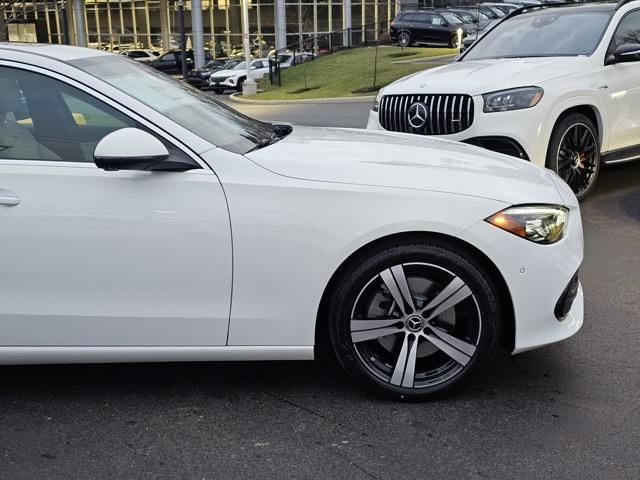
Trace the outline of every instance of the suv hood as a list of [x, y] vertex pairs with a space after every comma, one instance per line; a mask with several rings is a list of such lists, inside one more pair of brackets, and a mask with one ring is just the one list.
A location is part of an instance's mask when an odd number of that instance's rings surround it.
[[387, 187], [406, 188], [445, 192], [493, 199], [510, 204], [533, 203], [563, 203], [553, 180], [551, 172], [525, 161], [472, 146], [447, 140], [419, 137], [407, 134], [349, 129], [301, 127], [296, 126], [288, 136], [273, 145], [248, 153], [246, 157], [268, 170], [280, 175], [307, 180]]
[[212, 76], [216, 77], [219, 76], [232, 76], [236, 75], [241, 72], [237, 70], [214, 70], [212, 74]]
[[426, 70], [408, 77], [404, 77], [382, 90], [384, 94], [448, 93], [477, 95], [510, 88], [539, 85], [544, 82], [563, 76], [579, 75], [583, 71], [590, 68], [590, 59], [586, 57], [545, 57], [543, 58], [523, 58], [475, 60], [456, 62], [447, 65]]

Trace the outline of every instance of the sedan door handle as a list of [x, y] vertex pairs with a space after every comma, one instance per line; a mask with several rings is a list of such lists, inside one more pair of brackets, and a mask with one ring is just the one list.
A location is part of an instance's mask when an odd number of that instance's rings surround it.
[[0, 205], [9, 206], [15, 206], [20, 204], [20, 198], [13, 193], [6, 190], [0, 189]]

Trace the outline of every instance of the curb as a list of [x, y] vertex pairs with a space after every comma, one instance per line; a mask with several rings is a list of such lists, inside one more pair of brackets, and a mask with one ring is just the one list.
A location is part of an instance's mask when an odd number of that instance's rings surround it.
[[258, 105], [276, 105], [299, 104], [331, 104], [354, 103], [371, 103], [375, 100], [376, 96], [339, 97], [333, 98], [304, 99], [292, 100], [254, 100], [242, 98], [240, 91], [229, 96], [230, 101], [241, 104]]

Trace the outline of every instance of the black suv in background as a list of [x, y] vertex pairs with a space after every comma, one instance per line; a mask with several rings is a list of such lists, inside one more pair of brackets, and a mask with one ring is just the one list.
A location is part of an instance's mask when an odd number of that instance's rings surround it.
[[[147, 64], [167, 74], [178, 74], [182, 73], [181, 58], [181, 50], [172, 50], [162, 54], [162, 55]], [[186, 57], [187, 69], [190, 70], [194, 68], [194, 59], [193, 50], [191, 49], [186, 50]], [[205, 49], [205, 63], [213, 60], [211, 53]]]
[[458, 49], [460, 38], [465, 36], [472, 28], [463, 22], [458, 16], [446, 10], [405, 10], [396, 15], [391, 24], [390, 33], [391, 39], [402, 47], [406, 47], [415, 44], [438, 46], [446, 46]]

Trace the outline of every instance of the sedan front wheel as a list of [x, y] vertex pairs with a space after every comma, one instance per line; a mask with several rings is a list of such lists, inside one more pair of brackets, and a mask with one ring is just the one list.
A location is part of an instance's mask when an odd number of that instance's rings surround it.
[[498, 343], [500, 328], [500, 314], [497, 295], [490, 279], [479, 263], [465, 251], [440, 242], [417, 241], [384, 245], [353, 262], [353, 266], [344, 273], [336, 287], [330, 308], [329, 329], [332, 342], [339, 361], [353, 378], [380, 393], [394, 398], [420, 400], [445, 394], [469, 382], [487, 363]]

